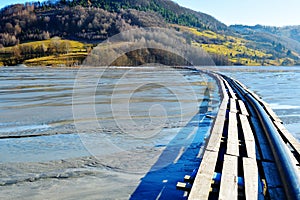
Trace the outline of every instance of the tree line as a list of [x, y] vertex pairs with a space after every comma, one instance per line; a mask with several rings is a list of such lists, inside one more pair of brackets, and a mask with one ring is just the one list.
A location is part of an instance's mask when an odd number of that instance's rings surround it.
[[172, 1], [168, 0], [95, 0], [91, 1], [87, 0], [61, 0], [54, 3], [50, 1], [21, 4], [14, 5], [3, 8], [0, 12], [0, 47], [13, 46], [24, 42], [48, 39], [54, 36], [57, 36], [68, 39], [82, 40], [96, 43], [104, 40], [111, 36], [136, 27], [165, 27], [167, 23], [172, 23], [189, 26], [196, 27], [200, 29], [208, 29], [223, 30], [226, 26], [208, 15], [183, 8]]
[[184, 33], [176, 31], [172, 29], [155, 29], [135, 29], [134, 31], [124, 32], [117, 36], [112, 38], [107, 43], [101, 44], [93, 49], [83, 64], [90, 66], [137, 66], [149, 63], [157, 63], [170, 66], [209, 66], [217, 64], [220, 65], [229, 65], [231, 64], [226, 57], [214, 54], [209, 54], [203, 50], [188, 43], [184, 36]]
[[[2, 57], [7, 58], [3, 60], [4, 65], [14, 65], [23, 63], [23, 61], [30, 59], [43, 57], [46, 56], [57, 56], [63, 54], [67, 54], [73, 52], [72, 48], [71, 50], [71, 45], [69, 41], [64, 41], [57, 37], [51, 39], [51, 41], [46, 44], [42, 42], [37, 45], [32, 45], [26, 44], [20, 45], [16, 45], [9, 50], [5, 51], [0, 49], [0, 53], [5, 56]], [[89, 51], [88, 46], [85, 51], [87, 52]]]
[[51, 7], [36, 7], [36, 4], [18, 4], [4, 8], [0, 13], [0, 47], [13, 46], [24, 42], [48, 39], [54, 36], [58, 36], [63, 38], [80, 40], [97, 43], [106, 39], [111, 36], [136, 27], [147, 27], [151, 26], [162, 27], [166, 25], [161, 16], [153, 12], [140, 11], [133, 9], [121, 9], [118, 13], [110, 12], [100, 8], [89, 8], [78, 5], [74, 7], [58, 4]]

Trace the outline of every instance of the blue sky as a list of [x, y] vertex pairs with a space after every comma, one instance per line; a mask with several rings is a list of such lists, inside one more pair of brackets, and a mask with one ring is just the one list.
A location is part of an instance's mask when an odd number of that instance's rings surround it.
[[[213, 16], [222, 22], [228, 25], [235, 24], [254, 25], [258, 24], [267, 25], [281, 26], [288, 25], [300, 25], [300, 0], [172, 0], [183, 6], [191, 8], [194, 10], [200, 11], [209, 14]], [[23, 3], [29, 0], [1, 0], [0, 4], [0, 8], [13, 3]]]
[[30, 0], [1, 0], [0, 4], [0, 8], [2, 8], [6, 6], [7, 5], [21, 3], [30, 2]]
[[228, 25], [235, 24], [254, 25], [258, 24], [267, 25], [281, 26], [288, 25], [300, 25], [300, 0], [173, 0], [183, 6], [191, 8], [194, 10], [200, 11], [209, 14], [213, 16], [222, 22]]

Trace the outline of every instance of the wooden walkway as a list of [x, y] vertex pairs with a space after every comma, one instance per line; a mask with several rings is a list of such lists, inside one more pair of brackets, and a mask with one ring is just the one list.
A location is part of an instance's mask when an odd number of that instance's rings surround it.
[[[217, 74], [214, 75], [219, 85], [222, 100], [219, 111], [215, 119], [208, 142], [205, 149], [201, 163], [196, 176], [192, 182], [192, 186], [188, 200], [223, 199], [227, 199], [231, 200], [236, 199], [288, 199], [288, 196], [285, 185], [281, 177], [276, 160], [276, 155], [274, 156], [267, 138], [267, 133], [263, 130], [260, 118], [254, 111], [253, 107], [233, 84], [236, 84], [257, 100], [268, 115], [290, 153], [295, 169], [299, 175], [300, 151], [300, 144], [284, 127], [280, 119], [265, 102], [239, 82]], [[221, 178], [216, 178], [219, 174]]]

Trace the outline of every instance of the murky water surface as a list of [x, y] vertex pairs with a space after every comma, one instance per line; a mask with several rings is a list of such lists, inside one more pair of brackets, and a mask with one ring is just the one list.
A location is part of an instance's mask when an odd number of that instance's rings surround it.
[[229, 71], [222, 69], [218, 70], [228, 75], [237, 79], [243, 83], [262, 98], [265, 101], [270, 104], [271, 107], [282, 120], [286, 128], [300, 141], [300, 103], [299, 99], [300, 95], [300, 67], [238, 67], [233, 71]]
[[[199, 165], [201, 148], [210, 129], [211, 121], [206, 115], [216, 115], [219, 99], [215, 82], [206, 75], [184, 70], [176, 71], [169, 69], [156, 68], [132, 69], [110, 69], [102, 73], [101, 69], [65, 69], [10, 67], [0, 68], [0, 199], [151, 199], [186, 199], [184, 192], [175, 189], [176, 181], [182, 181], [185, 174], [189, 174]], [[300, 89], [300, 68], [267, 68], [235, 67], [235, 71], [221, 68], [216, 69], [239, 80], [269, 103], [295, 137], [300, 140], [300, 105], [299, 101]]]
[[200, 163], [199, 150], [204, 143], [210, 128], [211, 120], [206, 114], [214, 115], [217, 110], [219, 99], [215, 82], [206, 75], [184, 70], [176, 70], [157, 68], [131, 69], [110, 69], [102, 73], [101, 69], [63, 69], [12, 67], [5, 67], [0, 69], [0, 185], [0, 199], [70, 199], [74, 198], [87, 199], [134, 199], [155, 198], [159, 196], [163, 199], [184, 199], [184, 192], [175, 190], [176, 182], [182, 180], [185, 174], [190, 174]]

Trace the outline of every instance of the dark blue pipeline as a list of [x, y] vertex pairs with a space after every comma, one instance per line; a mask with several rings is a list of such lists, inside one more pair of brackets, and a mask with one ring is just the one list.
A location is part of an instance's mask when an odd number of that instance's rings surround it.
[[231, 83], [240, 91], [247, 100], [253, 107], [258, 116], [264, 130], [266, 134], [268, 140], [271, 147], [272, 152], [275, 158], [276, 165], [279, 169], [280, 177], [283, 183], [285, 192], [287, 199], [294, 200], [300, 200], [300, 178], [298, 170], [292, 160], [290, 156], [291, 153], [281, 138], [281, 137], [274, 125], [269, 116], [261, 105], [252, 95], [247, 92], [239, 85], [234, 81], [228, 81]]

